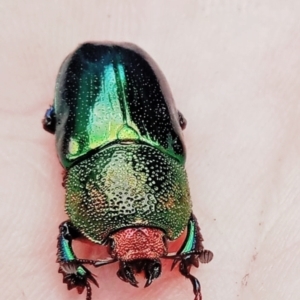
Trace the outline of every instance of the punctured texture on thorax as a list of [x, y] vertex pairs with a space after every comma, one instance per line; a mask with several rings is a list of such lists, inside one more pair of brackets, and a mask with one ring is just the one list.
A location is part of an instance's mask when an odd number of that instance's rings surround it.
[[147, 226], [161, 228], [171, 240], [176, 239], [184, 230], [191, 213], [191, 204], [187, 176], [184, 166], [171, 157], [164, 154], [155, 148], [140, 144], [132, 144], [130, 145], [117, 145], [106, 148], [76, 164], [68, 170], [66, 181], [66, 210], [73, 224], [87, 237], [94, 242], [103, 244], [110, 233], [119, 229], [132, 226]]

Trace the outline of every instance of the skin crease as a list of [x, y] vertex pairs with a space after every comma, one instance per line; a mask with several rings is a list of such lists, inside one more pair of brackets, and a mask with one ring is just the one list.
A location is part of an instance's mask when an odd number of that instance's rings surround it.
[[[75, 290], [68, 292], [55, 262], [58, 225], [67, 218], [64, 212], [64, 190], [61, 185], [61, 168], [55, 154], [54, 137], [42, 130], [41, 120], [45, 110], [52, 101], [56, 74], [63, 59], [80, 43], [87, 41], [127, 41], [137, 44], [148, 52], [161, 68], [169, 83], [178, 108], [182, 111], [188, 122], [184, 133], [188, 153], [187, 167], [195, 213], [201, 226], [205, 247], [213, 251], [215, 256], [212, 262], [192, 271], [202, 283], [203, 300], [229, 299], [287, 300], [300, 298], [300, 220], [299, 216], [300, 174], [300, 122], [299, 87], [300, 75], [300, 4], [297, 0], [231, 1], [224, 2], [206, 1], [159, 1], [79, 1], [2, 1], [0, 15], [1, 56], [0, 137], [1, 141], [0, 196], [0, 265], [1, 299], [80, 299], [85, 300], [85, 295], [78, 295]], [[100, 288], [93, 287], [94, 299], [159, 299], [170, 300], [193, 299], [192, 287], [189, 281], [180, 276], [178, 270], [169, 271], [171, 262], [163, 262], [163, 275], [147, 289], [130, 287], [115, 276], [117, 264], [96, 269], [90, 268], [97, 276]], [[83, 247], [76, 245], [80, 257], [106, 256], [104, 250], [87, 245]], [[143, 287], [143, 278], [137, 277]]]

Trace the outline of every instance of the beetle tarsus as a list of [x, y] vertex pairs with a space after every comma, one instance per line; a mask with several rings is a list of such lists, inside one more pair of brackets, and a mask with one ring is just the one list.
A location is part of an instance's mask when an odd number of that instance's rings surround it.
[[117, 273], [117, 276], [122, 280], [131, 284], [132, 286], [137, 287], [138, 287], [138, 283], [135, 278], [132, 267], [131, 267], [129, 263], [122, 261], [120, 263], [120, 268]]
[[86, 300], [91, 300], [92, 298], [92, 290], [90, 285], [88, 281], [86, 284], [87, 295], [86, 293]]
[[148, 287], [152, 283], [154, 279], [158, 278], [161, 274], [161, 262], [158, 260], [151, 260], [146, 264], [145, 269], [145, 276], [147, 280], [145, 286], [143, 287]]

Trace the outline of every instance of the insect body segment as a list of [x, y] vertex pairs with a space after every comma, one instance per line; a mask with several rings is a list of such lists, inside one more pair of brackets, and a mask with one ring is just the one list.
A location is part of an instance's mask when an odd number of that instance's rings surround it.
[[123, 47], [116, 45], [106, 45], [84, 44], [65, 60], [60, 70], [57, 80], [54, 108], [56, 117], [56, 141], [59, 157], [63, 165], [68, 168], [80, 157], [92, 150], [106, 146], [112, 143], [125, 141], [144, 143], [156, 148], [180, 161], [184, 160], [185, 152], [182, 140], [182, 136], [177, 114], [169, 88], [160, 85], [159, 78], [164, 79], [162, 74], [148, 55], [139, 49], [132, 50], [133, 46]]
[[[191, 266], [209, 262], [213, 256], [209, 250], [204, 250], [200, 230], [192, 211], [187, 175], [184, 167], [185, 159], [185, 149], [182, 137], [182, 131], [186, 126], [186, 120], [176, 108], [165, 78], [155, 63], [144, 51], [132, 44], [96, 44], [88, 43], [80, 46], [62, 63], [57, 80], [54, 104], [46, 112], [43, 124], [45, 130], [55, 134], [57, 152], [62, 165], [65, 169], [64, 184], [66, 191], [66, 211], [70, 219], [59, 226], [57, 261], [59, 265], [59, 272], [63, 274], [63, 282], [67, 284], [68, 289], [76, 288], [80, 294], [86, 287], [87, 291], [86, 300], [92, 300], [90, 283], [98, 285], [92, 274], [84, 265], [91, 264], [96, 267], [119, 261], [118, 278], [135, 286], [139, 285], [135, 278], [136, 273], [144, 272], [146, 280], [145, 288], [161, 275], [161, 258], [174, 258], [173, 268], [178, 262], [180, 273], [191, 280], [196, 300], [201, 299], [200, 283], [190, 272]], [[85, 238], [97, 244], [109, 246], [111, 258], [102, 260], [78, 259], [72, 248], [72, 241], [78, 238]], [[168, 254], [167, 240], [176, 240], [187, 227], [187, 235], [184, 243], [176, 254]]]

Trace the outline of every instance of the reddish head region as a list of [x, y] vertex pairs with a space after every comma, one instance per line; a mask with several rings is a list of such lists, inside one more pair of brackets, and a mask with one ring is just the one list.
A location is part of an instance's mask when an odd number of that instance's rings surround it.
[[111, 253], [111, 257], [124, 261], [131, 261], [141, 259], [157, 259], [161, 257], [167, 253], [167, 249], [163, 238], [165, 234], [160, 229], [148, 227], [134, 227], [120, 230], [110, 236], [114, 242], [114, 246]]

